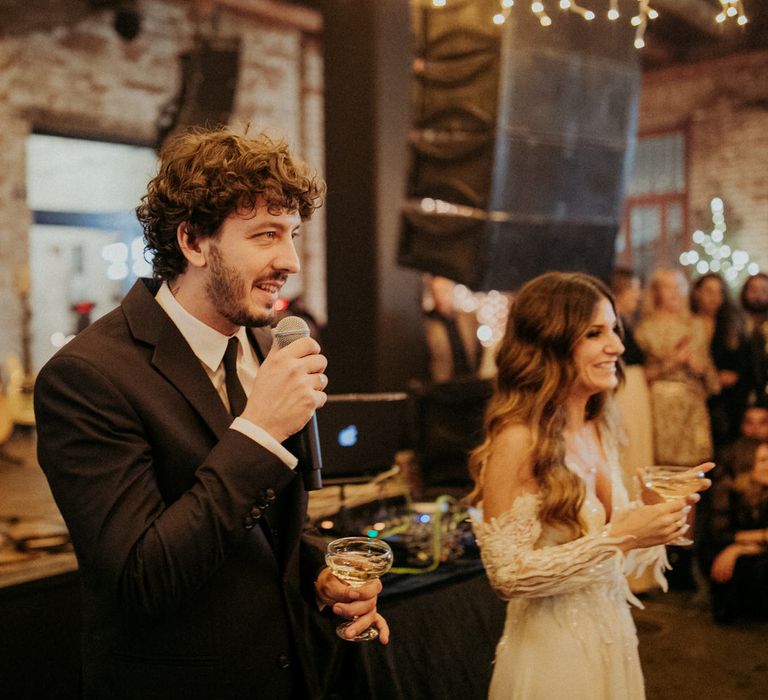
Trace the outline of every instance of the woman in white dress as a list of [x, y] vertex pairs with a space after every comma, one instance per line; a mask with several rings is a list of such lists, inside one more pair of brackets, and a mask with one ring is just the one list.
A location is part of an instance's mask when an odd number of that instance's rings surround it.
[[[637, 650], [637, 638], [628, 603], [640, 604], [627, 587], [626, 572], [651, 565], [661, 586], [664, 582], [662, 573], [668, 566], [663, 545], [687, 532], [686, 515], [699, 496], [665, 503], [645, 489], [642, 496], [651, 504], [629, 503], [618, 463], [610, 399], [621, 378], [622, 335], [610, 292], [599, 280], [580, 273], [546, 273], [527, 283], [513, 302], [505, 335], [499, 351], [497, 386], [486, 413], [484, 442], [473, 453], [470, 466], [477, 485], [471, 497], [480, 505], [474, 526], [490, 582], [502, 599], [509, 600], [504, 631], [498, 646], [489, 697], [495, 700], [638, 700], [644, 698], [644, 685]], [[707, 472], [713, 465], [708, 462], [694, 469]]]

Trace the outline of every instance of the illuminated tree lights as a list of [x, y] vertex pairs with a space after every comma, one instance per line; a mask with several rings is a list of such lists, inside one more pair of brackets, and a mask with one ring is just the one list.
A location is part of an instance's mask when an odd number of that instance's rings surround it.
[[731, 287], [738, 287], [746, 276], [753, 275], [760, 271], [758, 264], [750, 261], [750, 256], [745, 250], [733, 249], [725, 241], [725, 236], [727, 229], [724, 212], [724, 204], [721, 198], [715, 196], [710, 203], [713, 228], [709, 233], [699, 230], [693, 231], [692, 240], [696, 247], [682, 253], [679, 259], [680, 265], [693, 267], [698, 274], [705, 274], [709, 272], [720, 273]]

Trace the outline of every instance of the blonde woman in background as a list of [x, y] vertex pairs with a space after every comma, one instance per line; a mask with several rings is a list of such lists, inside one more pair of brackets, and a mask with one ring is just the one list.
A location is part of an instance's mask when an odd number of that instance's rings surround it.
[[636, 329], [636, 341], [647, 357], [645, 367], [650, 389], [654, 436], [655, 461], [659, 464], [681, 465], [692, 464], [713, 458], [713, 449], [707, 398], [720, 390], [718, 375], [709, 351], [709, 339], [705, 322], [690, 312], [688, 301], [688, 283], [681, 271], [674, 269], [657, 269], [651, 277], [641, 320]]
[[[485, 415], [485, 440], [472, 454], [469, 467], [477, 485], [469, 498], [478, 504], [474, 526], [489, 580], [500, 597], [508, 601], [504, 632], [498, 645], [489, 697], [495, 700], [617, 700], [642, 700], [644, 687], [637, 649], [637, 638], [628, 603], [640, 604], [627, 587], [625, 572], [651, 566], [661, 586], [667, 562], [663, 545], [687, 531], [686, 515], [698, 494], [685, 501], [662, 502], [653, 492], [642, 492], [648, 503], [630, 503], [621, 474], [611, 396], [621, 379], [622, 332], [610, 291], [596, 278], [576, 273], [547, 273], [525, 284], [513, 302], [499, 354], [496, 388]], [[708, 472], [712, 463], [696, 468]]]

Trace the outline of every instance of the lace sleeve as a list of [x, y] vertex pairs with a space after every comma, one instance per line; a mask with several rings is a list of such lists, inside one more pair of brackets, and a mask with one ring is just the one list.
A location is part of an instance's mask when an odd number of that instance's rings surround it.
[[543, 597], [570, 592], [591, 584], [612, 580], [623, 559], [621, 551], [617, 546], [624, 538], [607, 538], [607, 527], [597, 534], [588, 535], [564, 544], [534, 548], [542, 532], [541, 523], [538, 518], [539, 497], [533, 494], [526, 494], [516, 498], [509, 511], [487, 523], [476, 519], [473, 526], [490, 583], [500, 597], [507, 600], [519, 597]]
[[655, 547], [633, 549], [626, 553], [624, 571], [626, 575], [630, 575], [641, 576], [646, 569], [650, 567], [653, 573], [654, 582], [665, 592], [668, 590], [668, 584], [663, 572], [672, 569], [669, 563], [665, 545], [653, 546]]

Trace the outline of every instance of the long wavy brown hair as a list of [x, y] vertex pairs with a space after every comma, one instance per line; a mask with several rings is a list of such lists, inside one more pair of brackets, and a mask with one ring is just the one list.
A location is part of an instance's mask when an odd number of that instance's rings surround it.
[[[563, 527], [575, 537], [583, 533], [584, 526], [579, 516], [585, 493], [582, 480], [565, 466], [565, 447], [566, 403], [577, 376], [573, 358], [574, 348], [592, 324], [598, 302], [605, 297], [615, 307], [611, 292], [599, 279], [580, 273], [548, 272], [533, 279], [522, 287], [512, 303], [504, 337], [497, 355], [498, 371], [495, 390], [486, 411], [484, 425], [484, 441], [470, 455], [469, 467], [476, 486], [468, 498], [473, 502], [480, 501], [484, 480], [484, 466], [493, 451], [496, 437], [508, 426], [522, 423], [530, 428], [532, 436], [531, 457], [534, 477], [542, 498], [540, 517], [543, 522]], [[607, 391], [590, 396], [586, 409], [586, 419], [597, 420], [600, 428], [607, 428]], [[619, 380], [623, 381], [622, 365], [618, 363]]]
[[144, 231], [146, 249], [153, 255], [154, 276], [169, 281], [174, 279], [186, 269], [187, 262], [177, 243], [177, 230], [180, 224], [187, 224], [189, 232], [194, 237], [215, 237], [225, 219], [232, 213], [241, 212], [246, 216], [253, 211], [258, 203], [263, 203], [271, 213], [278, 214], [282, 211], [298, 212], [302, 220], [307, 220], [322, 203], [325, 190], [324, 182], [307, 168], [305, 164], [292, 156], [286, 144], [263, 135], [255, 139], [238, 135], [226, 129], [212, 130], [195, 127], [169, 138], [161, 150], [159, 172], [151, 181], [136, 213]]

